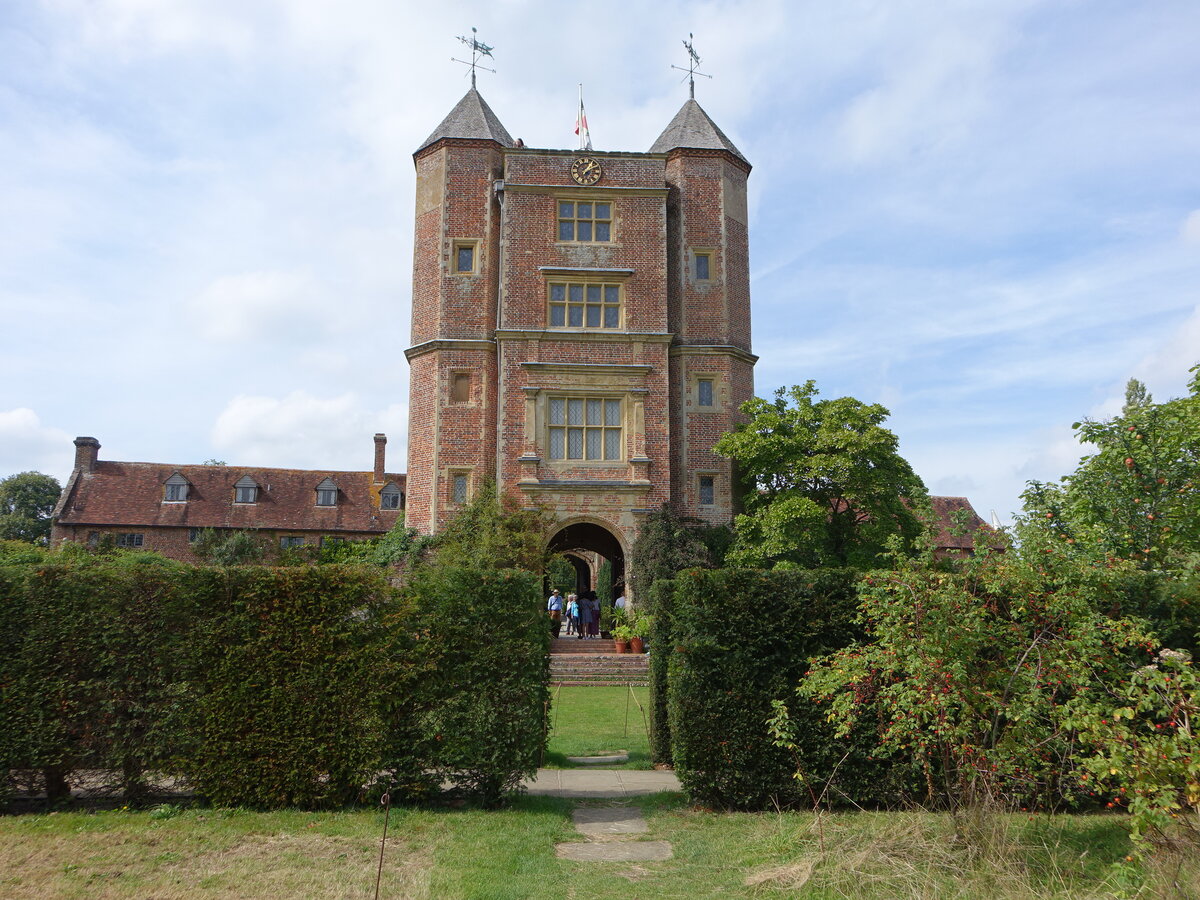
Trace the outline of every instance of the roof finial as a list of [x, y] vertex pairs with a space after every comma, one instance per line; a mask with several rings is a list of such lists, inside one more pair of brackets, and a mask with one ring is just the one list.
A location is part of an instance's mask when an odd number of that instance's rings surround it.
[[698, 74], [704, 77], [712, 78], [712, 76], [698, 71], [701, 60], [694, 48], [693, 41], [694, 35], [689, 32], [689, 39], [682, 42], [687, 51], [689, 56], [689, 67], [686, 69], [672, 64], [671, 68], [681, 71], [686, 71], [688, 75], [690, 99], [694, 99], [694, 76]]
[[472, 58], [470, 62], [451, 57], [451, 60], [466, 65], [470, 68], [472, 90], [476, 87], [476, 69], [480, 68], [495, 74], [496, 70], [482, 65], [479, 60], [484, 56], [494, 59], [491, 52], [494, 48], [476, 39], [477, 28], [471, 27], [472, 34], [470, 38], [463, 36], [458, 36], [458, 40], [472, 49]]

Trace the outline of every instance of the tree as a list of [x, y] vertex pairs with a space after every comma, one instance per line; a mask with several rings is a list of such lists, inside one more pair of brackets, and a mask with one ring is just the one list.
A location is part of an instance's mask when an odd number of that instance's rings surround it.
[[487, 482], [430, 543], [434, 559], [438, 565], [495, 570], [514, 568], [540, 574], [544, 573], [550, 559], [548, 543], [555, 520], [541, 508], [528, 509], [510, 495], [499, 495], [494, 482]]
[[1082, 442], [1097, 448], [1057, 485], [1032, 482], [1026, 493], [1026, 508], [1038, 510], [1021, 533], [1022, 540], [1036, 539], [1035, 531], [1050, 532], [1082, 553], [1093, 553], [1132, 560], [1145, 570], [1171, 567], [1180, 554], [1200, 552], [1200, 450], [1200, 366], [1194, 367], [1189, 396], [1156, 404], [1139, 380], [1131, 379], [1126, 388], [1126, 401], [1120, 415], [1107, 420], [1086, 420], [1073, 424]]
[[673, 578], [679, 571], [690, 568], [708, 568], [720, 564], [729, 543], [729, 529], [724, 526], [709, 526], [699, 520], [680, 516], [669, 506], [665, 504], [646, 518], [631, 549], [631, 561], [628, 578], [640, 612], [654, 613], [652, 606], [652, 587], [657, 580]]
[[910, 543], [923, 530], [919, 514], [927, 504], [927, 492], [920, 479], [897, 451], [898, 438], [881, 424], [890, 413], [881, 404], [868, 405], [849, 397], [818, 401], [815, 381], [776, 391], [774, 402], [755, 397], [741, 406], [750, 421], [723, 436], [713, 449], [736, 462], [743, 485], [746, 512], [735, 519], [736, 537], [729, 561], [746, 566], [872, 566], [878, 563], [891, 536], [898, 535]]
[[50, 517], [61, 493], [61, 486], [53, 477], [34, 471], [26, 471], [0, 480], [0, 539], [27, 541], [39, 544], [48, 544], [51, 525]]

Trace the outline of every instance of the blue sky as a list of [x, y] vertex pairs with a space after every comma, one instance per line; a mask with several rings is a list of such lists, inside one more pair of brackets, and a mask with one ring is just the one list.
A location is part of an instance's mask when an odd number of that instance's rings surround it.
[[545, 2], [422, 4], [377, 0], [11, 0], [0, 6], [0, 475], [34, 468], [65, 479], [77, 434], [99, 437], [103, 459], [369, 469], [374, 431], [389, 433], [390, 468], [404, 468], [413, 196], [412, 152], [469, 87], [456, 37], [474, 26], [495, 51], [496, 74], [480, 73], [480, 90], [511, 133], [531, 146], [572, 147], [577, 85], [582, 81], [596, 149], [646, 150], [688, 95], [677, 71], [689, 30], [713, 80], [699, 79], [696, 97], [755, 166], [750, 181], [752, 286], [757, 393], [814, 378], [823, 394], [886, 404], [904, 453], [934, 493], [968, 495], [982, 514], [1009, 518], [1026, 479], [1057, 479], [1080, 455], [1070, 423], [1116, 412], [1128, 377], [1141, 377], [1160, 400], [1185, 392], [1188, 368], [1200, 361], [1200, 11], [1196, 2], [777, 2], [564, 4]]

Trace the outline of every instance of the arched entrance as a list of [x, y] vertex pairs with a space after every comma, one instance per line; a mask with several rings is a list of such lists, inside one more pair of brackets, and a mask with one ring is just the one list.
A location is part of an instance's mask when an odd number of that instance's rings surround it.
[[[603, 607], [605, 599], [609, 605], [622, 591], [625, 578], [625, 559], [623, 547], [618, 537], [606, 527], [595, 522], [584, 521], [569, 523], [555, 533], [549, 544], [550, 551], [564, 556], [576, 570], [576, 593], [582, 596], [589, 590], [597, 590]], [[611, 566], [612, 578], [612, 593], [607, 596], [598, 580], [605, 561]], [[602, 621], [607, 622], [608, 614], [602, 614]]]

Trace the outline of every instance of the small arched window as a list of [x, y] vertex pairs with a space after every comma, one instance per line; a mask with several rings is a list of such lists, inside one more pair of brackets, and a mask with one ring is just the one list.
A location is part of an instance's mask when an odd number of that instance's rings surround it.
[[402, 502], [403, 494], [394, 482], [389, 482], [382, 490], [380, 496], [380, 503], [381, 509], [388, 510], [397, 510], [402, 508]]
[[244, 476], [235, 483], [235, 493], [234, 502], [241, 504], [253, 504], [257, 502], [257, 496], [259, 488], [255, 480], [250, 475]]
[[327, 478], [316, 486], [316, 505], [323, 507], [332, 507], [337, 505], [337, 496], [338, 490], [336, 485], [331, 478]]
[[173, 503], [182, 502], [186, 502], [188, 495], [189, 483], [185, 477], [178, 473], [174, 473], [165, 483], [164, 501]]

